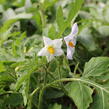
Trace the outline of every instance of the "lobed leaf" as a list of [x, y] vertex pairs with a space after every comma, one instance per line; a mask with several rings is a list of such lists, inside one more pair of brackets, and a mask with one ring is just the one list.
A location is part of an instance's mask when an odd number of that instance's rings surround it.
[[109, 58], [107, 57], [98, 57], [96, 58], [92, 58], [90, 61], [85, 64], [85, 66], [83, 76], [86, 77], [95, 76], [99, 76], [105, 73], [109, 72]]
[[93, 90], [91, 88], [84, 84], [80, 82], [70, 82], [72, 83], [68, 83], [66, 86], [66, 88], [68, 92], [68, 96], [73, 100], [75, 104], [78, 108], [79, 109], [87, 109], [89, 106], [91, 102], [92, 104], [92, 96]]

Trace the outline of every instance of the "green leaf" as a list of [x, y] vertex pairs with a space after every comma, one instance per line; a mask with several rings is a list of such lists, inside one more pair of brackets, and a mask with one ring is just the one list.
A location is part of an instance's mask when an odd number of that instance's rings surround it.
[[45, 10], [53, 6], [58, 0], [44, 0], [43, 5], [43, 7]]
[[[101, 24], [101, 26], [100, 26], [97, 28], [96, 28], [98, 31], [102, 36], [102, 37], [106, 36], [105, 37], [109, 35], [109, 31], [107, 30], [109, 30], [109, 26], [108, 26]], [[101, 35], [97, 36], [100, 37], [100, 36]]]
[[94, 100], [92, 106], [91, 104], [91, 109], [108, 109], [109, 107], [109, 94], [108, 94], [102, 90], [97, 90], [97, 92], [95, 96], [94, 95]]
[[[71, 4], [70, 8], [71, 7], [68, 15], [68, 18], [65, 20], [64, 24], [62, 24], [64, 26], [61, 28], [61, 31], [59, 31], [59, 33], [57, 34], [57, 36], [59, 39], [61, 37], [65, 30], [66, 30], [67, 27], [69, 27], [71, 23], [72, 20], [74, 21], [78, 14], [78, 13], [82, 5], [84, 0], [76, 0]], [[59, 14], [61, 13], [62, 14], [62, 10], [61, 9], [59, 9], [60, 12]], [[60, 15], [58, 15], [60, 17]], [[60, 19], [60, 18], [59, 19]], [[62, 18], [61, 18], [62, 19]], [[60, 20], [59, 21], [60, 21]], [[63, 22], [63, 21], [62, 21]]]
[[30, 81], [29, 82], [30, 78], [30, 74], [29, 73], [25, 73], [27, 74], [22, 75], [18, 80], [16, 83], [15, 89], [18, 90], [22, 85], [22, 93], [23, 97], [24, 105], [26, 105], [28, 100], [29, 94], [28, 96], [29, 91], [29, 87]]
[[64, 19], [62, 7], [59, 7], [56, 14], [56, 21], [58, 25], [60, 32], [63, 28], [63, 26], [65, 22], [64, 23]]
[[23, 104], [22, 101], [23, 103], [23, 98], [21, 94], [17, 93], [15, 93], [11, 94], [11, 95], [7, 97], [5, 101], [7, 105], [16, 106]]
[[87, 48], [88, 51], [95, 51], [97, 48], [97, 44], [95, 42], [90, 30], [88, 27], [84, 27], [86, 28], [83, 28], [78, 37], [78, 38], [80, 42], [81, 44], [82, 42], [82, 45], [86, 48]]
[[75, 1], [71, 4], [71, 8], [68, 16], [67, 22], [71, 22], [73, 20], [74, 21], [77, 16], [80, 9], [84, 1], [85, 0], [73, 0]]
[[21, 87], [24, 81], [28, 80], [29, 74], [30, 73], [25, 73], [27, 74], [23, 74], [17, 81], [15, 87], [16, 87], [16, 91]]
[[52, 25], [49, 30], [48, 33], [48, 37], [52, 38], [50, 39], [55, 39], [56, 37], [56, 30], [54, 26], [55, 25]]
[[32, 18], [33, 15], [29, 13], [23, 12], [18, 14], [17, 15], [13, 9], [9, 8], [8, 10], [3, 13], [3, 19], [1, 20], [6, 21], [13, 19], [28, 19]]
[[63, 92], [57, 89], [53, 88], [49, 88], [46, 90], [46, 94], [45, 94], [47, 99], [54, 99], [62, 97], [64, 94]]
[[11, 18], [14, 19], [28, 19], [32, 18], [32, 14], [26, 13], [22, 13], [18, 14]]
[[84, 72], [83, 75], [84, 77], [95, 76], [99, 76], [103, 74], [104, 73], [109, 72], [109, 58], [107, 57], [99, 57], [95, 58], [92, 58], [90, 61], [85, 64]]
[[22, 46], [22, 42], [25, 37], [26, 37], [26, 33], [24, 31], [24, 34], [23, 32], [19, 38], [15, 38], [17, 39], [13, 41], [15, 42], [12, 43], [12, 49], [14, 56], [16, 56], [20, 54], [23, 49]]
[[25, 107], [26, 106], [29, 98], [29, 87], [30, 83], [29, 79], [30, 81], [29, 77], [24, 83], [23, 81], [22, 94]]
[[68, 96], [73, 100], [75, 104], [78, 108], [79, 109], [87, 109], [92, 101], [92, 96], [91, 98], [93, 91], [90, 87], [89, 87], [83, 84], [84, 83], [76, 82], [71, 82], [67, 84], [66, 87], [66, 88], [68, 92]]
[[36, 25], [37, 25], [39, 30], [43, 27], [42, 26], [41, 16], [40, 12], [36, 10], [35, 15], [33, 17], [34, 21], [35, 19]]
[[7, 84], [11, 84], [10, 83], [15, 81], [13, 77], [14, 76], [10, 76], [12, 75], [8, 73], [10, 72], [4, 72], [0, 74], [0, 82], [3, 82]]
[[4, 65], [2, 65], [4, 64], [0, 62], [0, 72], [2, 72], [6, 70]]
[[56, 103], [53, 105], [49, 105], [49, 108], [47, 109], [62, 109], [62, 106]]
[[6, 32], [10, 27], [12, 25], [18, 20], [16, 19], [12, 19], [7, 21], [6, 21], [0, 29], [0, 36], [2, 36], [2, 33]]

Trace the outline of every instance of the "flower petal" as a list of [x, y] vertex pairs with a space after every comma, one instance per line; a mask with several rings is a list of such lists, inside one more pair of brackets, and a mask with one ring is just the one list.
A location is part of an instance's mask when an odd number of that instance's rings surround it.
[[68, 35], [65, 37], [64, 38], [65, 42], [69, 42], [72, 38], [72, 37], [71, 33], [70, 35]]
[[73, 35], [77, 35], [78, 31], [78, 26], [76, 22], [72, 27], [71, 35], [72, 34]]
[[78, 26], [76, 22], [72, 27], [72, 30], [70, 34], [65, 37], [64, 36], [64, 40], [69, 42], [70, 40], [74, 40], [75, 41], [77, 37], [74, 35], [77, 35], [78, 31]]
[[47, 37], [43, 37], [44, 42], [45, 46], [50, 45], [53, 43], [53, 39], [52, 41], [51, 39]]
[[72, 39], [68, 39], [66, 38], [64, 39], [67, 46], [69, 46], [69, 42], [72, 42], [75, 46], [76, 44], [76, 39], [73, 35]]
[[76, 44], [77, 36], [74, 36], [70, 34], [71, 35], [69, 35], [65, 37], [64, 38], [64, 39], [66, 43], [67, 46], [69, 42], [72, 42], [75, 46]]
[[54, 56], [60, 56], [64, 53], [63, 50], [58, 48], [59, 49], [56, 49]]
[[75, 50], [75, 48], [73, 48], [67, 47], [67, 58], [70, 60], [74, 59], [72, 58]]
[[53, 44], [55, 48], [61, 48], [62, 44], [62, 39], [55, 39], [54, 41], [53, 39]]
[[77, 36], [73, 36], [73, 37], [71, 41], [75, 46], [76, 44], [77, 37], [76, 39], [75, 37]]
[[39, 51], [37, 55], [40, 56], [47, 56], [48, 54], [46, 47], [43, 48]]

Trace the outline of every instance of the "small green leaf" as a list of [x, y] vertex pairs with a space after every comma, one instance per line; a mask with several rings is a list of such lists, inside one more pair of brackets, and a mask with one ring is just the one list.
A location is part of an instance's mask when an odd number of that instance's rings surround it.
[[95, 96], [94, 95], [94, 100], [92, 106], [91, 104], [91, 109], [108, 109], [109, 107], [109, 94], [108, 94], [102, 90], [97, 90], [97, 92]]
[[43, 4], [43, 8], [46, 10], [54, 5], [58, 0], [44, 0]]
[[34, 19], [39, 30], [42, 28], [42, 24], [40, 12], [36, 10], [34, 17], [33, 15], [33, 19]]
[[6, 32], [10, 27], [12, 25], [18, 20], [16, 19], [12, 19], [7, 21], [6, 21], [0, 29], [0, 38], [2, 35], [2, 33]]
[[78, 108], [79, 109], [87, 109], [92, 101], [92, 96], [93, 90], [89, 87], [79, 82], [70, 82], [72, 83], [68, 83], [66, 86], [66, 88], [68, 92], [68, 96], [73, 100], [75, 104]]
[[56, 37], [56, 30], [54, 26], [52, 25], [49, 30], [48, 33], [48, 37], [52, 38], [50, 39], [55, 39]]
[[16, 91], [22, 86], [23, 82], [27, 80], [29, 75], [29, 73], [27, 73], [23, 75], [17, 80], [15, 87], [16, 87]]
[[103, 74], [104, 73], [108, 72], [109, 70], [109, 58], [107, 57], [98, 57], [96, 58], [92, 58], [90, 61], [85, 64], [84, 72], [83, 75], [84, 77], [95, 76], [99, 76]]
[[0, 72], [2, 72], [6, 70], [4, 65], [2, 65], [4, 64], [0, 62]]
[[84, 1], [85, 0], [74, 0], [74, 1], [71, 5], [71, 7], [68, 17], [67, 21], [70, 22], [73, 20], [74, 22], [74, 20], [77, 16], [80, 9]]
[[62, 106], [56, 103], [53, 105], [49, 105], [49, 108], [47, 109], [62, 109]]
[[59, 7], [57, 11], [56, 17], [56, 21], [58, 25], [60, 32], [63, 28], [64, 22], [64, 19], [62, 7]]
[[88, 27], [84, 27], [86, 28], [83, 28], [78, 37], [78, 38], [80, 42], [80, 44], [81, 42], [83, 46], [89, 51], [95, 51], [97, 48], [97, 44], [95, 42], [90, 30]]
[[16, 106], [23, 104], [22, 101], [23, 103], [23, 98], [21, 94], [15, 93], [12, 94], [6, 98], [5, 102], [7, 105]]
[[[60, 7], [58, 14], [59, 12], [58, 17], [58, 21], [59, 23], [58, 24], [61, 25], [62, 24], [61, 31], [59, 31], [59, 33], [57, 35], [58, 38], [60, 38], [64, 32], [68, 27], [70, 27], [72, 21], [74, 21], [77, 16], [80, 9], [82, 5], [84, 0], [76, 0], [71, 4], [70, 9], [68, 16], [68, 17], [64, 22], [62, 25], [63, 20], [61, 21], [59, 17], [61, 17], [60, 14], [62, 15], [62, 11]], [[63, 19], [62, 17], [61, 19]], [[60, 21], [61, 22], [59, 22], [59, 21]], [[61, 24], [60, 24], [60, 23], [61, 23]]]
[[46, 98], [49, 99], [54, 99], [62, 97], [64, 94], [63, 92], [57, 89], [53, 88], [48, 88], [46, 91]]

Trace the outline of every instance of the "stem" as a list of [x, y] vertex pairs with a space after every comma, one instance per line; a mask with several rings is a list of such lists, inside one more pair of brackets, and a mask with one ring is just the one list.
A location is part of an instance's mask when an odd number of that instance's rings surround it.
[[46, 80], [48, 72], [47, 68], [48, 68], [49, 65], [46, 65], [46, 68], [44, 67], [45, 70], [44, 81], [43, 87], [40, 92], [39, 97], [38, 109], [42, 109], [42, 104], [43, 98], [45, 87], [44, 86], [46, 85], [47, 81]]
[[31, 96], [33, 96], [40, 88], [39, 87], [35, 89], [30, 95]]
[[45, 10], [43, 8], [42, 4], [39, 4], [40, 8], [40, 12], [42, 23], [42, 29], [45, 27], [46, 23]]
[[48, 72], [49, 75], [55, 80], [57, 79], [53, 76], [52, 72]]
[[69, 71], [70, 72], [71, 72], [71, 68], [70, 70], [68, 59], [66, 59], [65, 53], [64, 55], [64, 59], [66, 60], [65, 64]]
[[44, 92], [44, 90], [47, 88], [45, 87], [44, 86], [40, 92], [39, 97], [38, 109], [42, 109], [42, 103]]
[[109, 91], [98, 84], [97, 83], [93, 83], [92, 81], [80, 79], [81, 78], [62, 78], [64, 79], [57, 80], [51, 83], [46, 85], [45, 88], [52, 86], [54, 84], [61, 82], [66, 82], [70, 81], [68, 82], [73, 81], [81, 81], [81, 82], [89, 84], [100, 89], [105, 91], [105, 92], [109, 93]]
[[[57, 60], [58, 69], [59, 79], [63, 78], [62, 77], [61, 72], [60, 70], [61, 66], [58, 62]], [[67, 92], [65, 88], [64, 87], [63, 83], [59, 83], [60, 86], [64, 93], [67, 95]]]
[[75, 75], [79, 65], [79, 61], [75, 67], [74, 71], [74, 75]]
[[[79, 70], [80, 74], [82, 74], [82, 70], [78, 67], [78, 72]], [[78, 61], [76, 57], [75, 56], [74, 58], [77, 63]]]
[[16, 93], [18, 92], [8, 91], [6, 92], [5, 92], [1, 94], [0, 95], [1, 96], [8, 94]]
[[[64, 79], [60, 79], [50, 83], [44, 86], [40, 92], [39, 99], [38, 109], [41, 109], [42, 105], [42, 100], [44, 92], [45, 89], [52, 86], [54, 84], [61, 82], [65, 82], [78, 81], [85, 83], [98, 88], [104, 91], [109, 94], [109, 91], [101, 86], [101, 85], [98, 84], [88, 80], [84, 80], [80, 78], [62, 78]], [[36, 93], [38, 89], [35, 89], [32, 94], [33, 96], [35, 92]]]
[[47, 71], [45, 67], [45, 71], [44, 80], [44, 86], [46, 83]]

